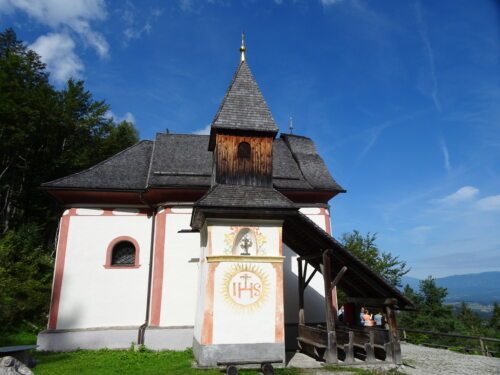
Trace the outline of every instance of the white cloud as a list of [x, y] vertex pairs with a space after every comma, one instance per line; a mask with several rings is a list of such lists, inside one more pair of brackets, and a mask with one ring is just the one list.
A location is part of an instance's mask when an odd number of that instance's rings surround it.
[[472, 186], [464, 186], [459, 189], [455, 192], [440, 199], [434, 200], [434, 202], [445, 204], [452, 204], [469, 201], [474, 199], [479, 193], [479, 189]]
[[127, 112], [122, 116], [118, 116], [115, 114], [110, 110], [108, 110], [105, 115], [105, 117], [109, 118], [114, 120], [114, 122], [119, 123], [123, 121], [125, 121], [136, 124], [136, 121], [134, 116], [131, 112]]
[[193, 9], [193, 0], [179, 0], [179, 3], [181, 10], [186, 11], [192, 11]]
[[84, 65], [74, 51], [75, 47], [75, 44], [71, 37], [65, 33], [51, 33], [47, 35], [41, 36], [31, 45], [28, 47], [35, 51], [40, 55], [43, 62], [47, 65], [48, 69], [51, 73], [51, 77], [58, 83], [63, 83], [72, 77], [75, 78], [79, 78], [84, 69]]
[[425, 53], [428, 60], [430, 72], [430, 95], [437, 110], [441, 112], [441, 104], [438, 95], [438, 83], [437, 79], [434, 55], [433, 51], [427, 31], [426, 25], [423, 19], [422, 13], [421, 6], [418, 1], [415, 6], [416, 12], [416, 17], [418, 26], [418, 30], [423, 44]]
[[202, 135], [206, 135], [210, 134], [211, 124], [210, 124], [202, 128], [197, 130], [192, 133], [193, 134]]
[[443, 154], [444, 160], [444, 164], [445, 168], [448, 173], [451, 171], [451, 167], [448, 149], [446, 144], [443, 139], [440, 141], [441, 149]]
[[32, 18], [43, 24], [55, 29], [64, 28], [69, 28], [79, 35], [88, 44], [94, 48], [101, 58], [109, 55], [109, 46], [105, 38], [99, 33], [93, 30], [89, 24], [93, 21], [98, 21], [106, 19], [106, 4], [103, 0], [3, 0], [0, 3], [0, 11], [7, 13], [11, 13], [15, 10], [19, 10], [25, 12]]
[[481, 210], [486, 211], [500, 211], [500, 193], [499, 195], [495, 195], [486, 197], [478, 200], [476, 203], [476, 207]]
[[150, 34], [153, 26], [163, 13], [163, 9], [157, 8], [150, 10], [146, 16], [141, 16], [136, 7], [131, 1], [127, 1], [121, 10], [120, 9], [122, 23], [124, 27], [123, 32], [124, 38], [125, 36], [124, 44], [127, 45], [129, 41], [141, 38], [145, 34]]
[[432, 229], [432, 226], [425, 225], [421, 225], [413, 228], [409, 231], [409, 239], [415, 244], [420, 245], [424, 245], [427, 241], [429, 235]]
[[320, 0], [321, 4], [324, 6], [329, 6], [337, 4], [342, 2], [345, 0]]

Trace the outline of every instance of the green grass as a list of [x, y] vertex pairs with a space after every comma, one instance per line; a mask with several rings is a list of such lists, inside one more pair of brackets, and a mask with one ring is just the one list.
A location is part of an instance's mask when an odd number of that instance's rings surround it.
[[[192, 368], [194, 360], [191, 350], [181, 351], [153, 351], [142, 349], [138, 351], [131, 350], [115, 350], [104, 349], [100, 350], [80, 350], [69, 352], [39, 352], [33, 351], [33, 356], [40, 362], [33, 370], [36, 375], [88, 375], [111, 375], [115, 374], [122, 375], [163, 375], [167, 374], [180, 375], [189, 375], [193, 374], [204, 375], [222, 375], [223, 371], [216, 369], [208, 369], [204, 370]], [[36, 334], [26, 330], [15, 332], [0, 332], [0, 346], [36, 344]], [[354, 367], [336, 366], [327, 366], [322, 369], [333, 372], [349, 372], [360, 375], [382, 375], [382, 373]], [[281, 369], [276, 369], [275, 374], [280, 375], [292, 375], [315, 374], [317, 370]], [[254, 375], [261, 373], [256, 370], [246, 370], [242, 369], [238, 372], [243, 375]], [[385, 374], [395, 375], [399, 373], [390, 371]]]
[[0, 332], [0, 346], [28, 345], [36, 344], [37, 338], [37, 334], [23, 331], [19, 332]]
[[[193, 357], [190, 350], [181, 352], [173, 351], [162, 351], [158, 352], [145, 350], [140, 351], [124, 350], [104, 350], [82, 350], [71, 352], [50, 353], [46, 352], [35, 352], [34, 357], [40, 362], [34, 369], [35, 375], [42, 375], [46, 374], [55, 375], [61, 374], [68, 375], [76, 374], [81, 375], [117, 374], [122, 375], [134, 374], [149, 375], [162, 375], [169, 374], [188, 375], [192, 374], [209, 375], [222, 375], [221, 371], [216, 369], [202, 370], [192, 368]], [[290, 369], [277, 369], [274, 373], [282, 375], [299, 375], [298, 370]], [[248, 375], [260, 373], [255, 370], [240, 370], [240, 374]]]

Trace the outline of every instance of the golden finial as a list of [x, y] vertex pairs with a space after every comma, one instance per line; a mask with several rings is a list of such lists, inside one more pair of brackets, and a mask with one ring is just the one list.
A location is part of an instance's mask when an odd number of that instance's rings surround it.
[[244, 32], [242, 32], [242, 40], [240, 48], [241, 58], [241, 62], [244, 62], [245, 60], [245, 53], [246, 49], [244, 43]]

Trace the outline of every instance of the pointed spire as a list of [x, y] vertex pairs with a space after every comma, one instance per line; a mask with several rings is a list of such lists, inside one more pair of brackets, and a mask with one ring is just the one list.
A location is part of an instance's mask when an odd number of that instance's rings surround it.
[[242, 32], [242, 37], [241, 35], [242, 40], [241, 42], [240, 51], [241, 55], [240, 62], [244, 62], [245, 60], [245, 55], [246, 49], [244, 43], [244, 32]]

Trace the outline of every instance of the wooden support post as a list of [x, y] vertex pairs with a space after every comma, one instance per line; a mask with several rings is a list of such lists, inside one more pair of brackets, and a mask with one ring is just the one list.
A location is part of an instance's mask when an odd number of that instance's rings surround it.
[[389, 328], [389, 336], [391, 347], [392, 355], [392, 359], [394, 363], [399, 365], [402, 364], [401, 346], [400, 345], [398, 329], [397, 330], [396, 316], [394, 310], [391, 306], [386, 306], [386, 311]]
[[479, 337], [479, 341], [481, 349], [483, 355], [486, 356], [488, 355], [486, 350], [485, 347], [483, 340], [480, 338]]
[[331, 250], [325, 250], [323, 253], [323, 261], [321, 267], [324, 280], [325, 296], [326, 318], [326, 322], [328, 338], [328, 346], [325, 355], [326, 364], [338, 363], [336, 338], [335, 333], [335, 316], [333, 310], [332, 290], [331, 269]]
[[346, 343], [344, 346], [345, 357], [344, 362], [346, 364], [350, 364], [354, 363], [354, 345], [353, 347], [354, 341], [354, 334], [353, 330], [348, 332], [349, 337], [349, 341], [347, 345]]
[[386, 351], [386, 356], [385, 361], [388, 362], [394, 362], [393, 355], [392, 343], [390, 342], [386, 342], [384, 345], [385, 353]]
[[365, 360], [367, 363], [372, 363], [376, 362], [375, 354], [374, 349], [374, 333], [371, 329], [369, 332], [369, 343], [366, 343], [365, 346], [366, 357]]
[[298, 265], [298, 277], [299, 309], [299, 321], [298, 319], [299, 324], [305, 324], [304, 307], [304, 277], [303, 272], [302, 261], [301, 259], [297, 259]]
[[324, 356], [326, 364], [334, 364], [338, 363], [337, 343], [335, 331], [329, 331], [328, 333], [328, 337], [327, 348]]

